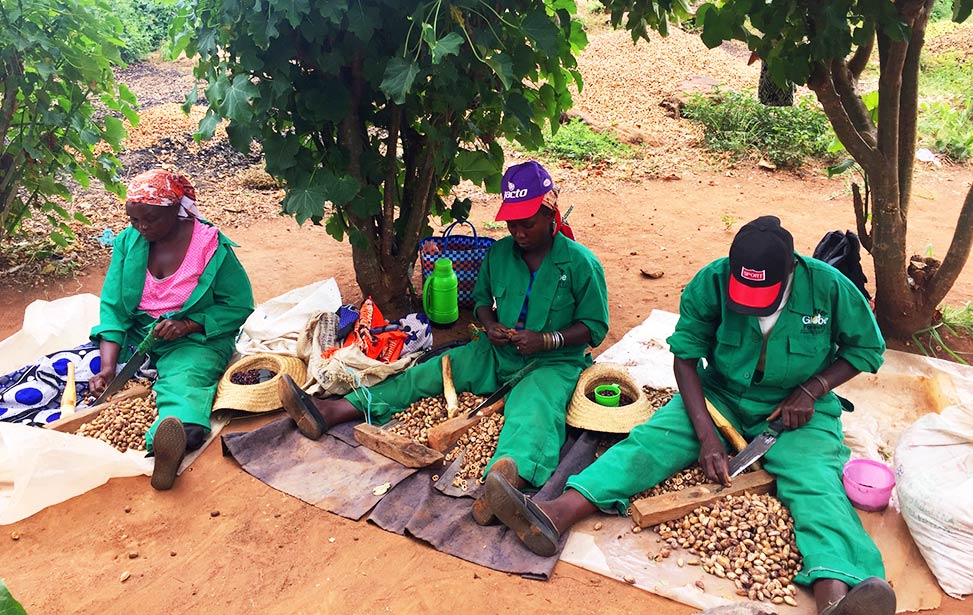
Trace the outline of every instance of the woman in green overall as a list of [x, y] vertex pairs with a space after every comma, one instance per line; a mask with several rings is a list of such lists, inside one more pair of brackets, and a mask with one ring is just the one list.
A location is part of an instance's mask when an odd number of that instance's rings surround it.
[[726, 448], [705, 407], [704, 394], [748, 440], [763, 432], [768, 421], [781, 416], [785, 430], [762, 460], [765, 469], [777, 477], [777, 496], [791, 511], [804, 566], [793, 582], [812, 586], [820, 612], [829, 615], [893, 615], [896, 596], [885, 581], [881, 554], [863, 529], [842, 488], [841, 471], [850, 453], [843, 443], [840, 400], [831, 390], [863, 371], [874, 372], [881, 366], [885, 344], [864, 296], [842, 274], [830, 266], [794, 253], [792, 238], [776, 217], [764, 216], [744, 226], [733, 241], [728, 258], [719, 259], [702, 269], [686, 287], [680, 301], [680, 318], [668, 342], [674, 355], [674, 371], [680, 394], [582, 472], [568, 479], [564, 493], [553, 501], [533, 502], [500, 476], [488, 475], [484, 497], [498, 517], [536, 554], [555, 554], [561, 535], [575, 523], [599, 509], [615, 508], [624, 514], [632, 496], [656, 485], [697, 460], [710, 480], [729, 484]]
[[146, 434], [146, 446], [155, 456], [151, 485], [159, 490], [170, 489], [186, 451], [201, 447], [209, 431], [210, 413], [217, 385], [232, 353], [238, 330], [253, 310], [253, 297], [248, 277], [232, 250], [233, 243], [208, 222], [202, 220], [195, 205], [196, 191], [186, 177], [160, 168], [137, 175], [127, 188], [126, 212], [132, 222], [114, 241], [112, 258], [101, 293], [100, 322], [91, 332], [91, 339], [100, 345], [101, 369], [90, 381], [91, 392], [98, 395], [114, 378], [122, 350], [139, 343], [150, 331], [156, 340], [149, 355], [159, 374], [154, 386], [159, 417]]
[[[607, 289], [602, 265], [588, 249], [569, 238], [570, 228], [563, 224], [556, 203], [556, 192], [550, 176], [542, 166], [532, 161], [510, 167], [503, 176], [503, 203], [495, 219], [507, 222], [510, 236], [493, 243], [480, 268], [474, 291], [475, 313], [487, 334], [464, 346], [449, 351], [455, 389], [489, 395], [531, 362], [535, 364], [505, 397], [505, 422], [489, 472], [502, 474], [520, 488], [543, 486], [556, 468], [565, 435], [566, 407], [581, 371], [592, 362], [586, 349], [599, 345], [608, 331]], [[359, 389], [338, 400], [318, 400], [305, 395], [293, 381], [285, 377], [279, 386], [283, 405], [304, 435], [317, 440], [329, 426], [368, 415], [373, 423], [382, 424], [418, 399], [443, 393], [443, 381], [439, 363], [430, 360], [369, 389], [370, 403]], [[474, 506], [474, 519], [483, 525], [495, 519], [481, 498]]]

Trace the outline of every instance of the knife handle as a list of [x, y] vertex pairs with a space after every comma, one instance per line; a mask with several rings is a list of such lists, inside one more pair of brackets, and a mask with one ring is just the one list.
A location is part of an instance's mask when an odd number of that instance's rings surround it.
[[777, 418], [769, 423], [768, 427], [766, 431], [773, 431], [777, 435], [779, 435], [785, 430], [784, 425], [782, 418]]

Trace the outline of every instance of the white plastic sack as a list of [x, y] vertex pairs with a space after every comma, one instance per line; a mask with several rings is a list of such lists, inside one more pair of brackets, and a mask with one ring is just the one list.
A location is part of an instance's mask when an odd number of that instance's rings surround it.
[[144, 452], [130, 451], [122, 453], [100, 440], [27, 425], [0, 422], [0, 525], [19, 521], [51, 505], [64, 501], [103, 484], [113, 477], [151, 475], [154, 460], [144, 457]]
[[52, 301], [36, 300], [25, 309], [22, 329], [0, 342], [0, 374], [7, 374], [31, 364], [39, 358], [47, 354], [76, 347], [88, 341], [91, 328], [99, 322], [99, 298], [93, 294], [85, 293], [61, 298]]
[[288, 292], [258, 305], [243, 326], [236, 348], [241, 355], [260, 353], [297, 354], [298, 339], [310, 317], [317, 312], [328, 311], [336, 311], [341, 305], [340, 291], [334, 278], [329, 278]]
[[973, 592], [973, 405], [959, 405], [946, 408], [940, 414], [926, 414], [903, 432], [895, 452], [896, 489], [902, 515], [918, 548], [944, 591], [955, 599]]

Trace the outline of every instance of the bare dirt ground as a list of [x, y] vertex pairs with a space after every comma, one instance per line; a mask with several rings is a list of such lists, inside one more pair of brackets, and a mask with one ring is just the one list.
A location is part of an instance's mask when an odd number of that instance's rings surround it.
[[[0, 574], [29, 613], [398, 613], [461, 612], [473, 614], [538, 612], [685, 615], [693, 609], [567, 564], [559, 564], [550, 582], [536, 582], [482, 568], [440, 553], [421, 542], [335, 516], [275, 491], [250, 476], [211, 445], [168, 493], [152, 491], [146, 477], [119, 479], [5, 528], [0, 533]], [[846, 182], [807, 172], [802, 175], [764, 172], [749, 164], [730, 165], [703, 155], [694, 145], [693, 128], [659, 114], [636, 127], [655, 136], [642, 160], [586, 172], [565, 168], [553, 170], [567, 204], [575, 206], [571, 219], [580, 239], [602, 259], [608, 278], [612, 325], [604, 350], [656, 309], [676, 311], [681, 288], [701, 265], [723, 255], [738, 226], [759, 215], [776, 213], [793, 232], [798, 250], [808, 254], [826, 230], [855, 228]], [[337, 244], [319, 227], [298, 227], [292, 219], [273, 216], [280, 194], [272, 185], [259, 188], [231, 173], [197, 176], [203, 211], [241, 245], [237, 252], [251, 276], [258, 302], [323, 278], [335, 277], [346, 301], [360, 300], [347, 244]], [[970, 187], [970, 168], [920, 168], [910, 218], [909, 240], [912, 251], [944, 255], [963, 198]], [[75, 278], [53, 282], [50, 278], [0, 279], [0, 339], [19, 329], [24, 307], [34, 300], [99, 290], [107, 258], [95, 255]], [[653, 73], [665, 54], [691, 56], [657, 42], [634, 58], [613, 33], [594, 37], [583, 61], [601, 53], [630, 70]], [[709, 71], [685, 66], [686, 75], [669, 75], [670, 83], [650, 87], [648, 73], [632, 81], [649, 85], [630, 96], [649, 101], [635, 116], [644, 116], [682, 80]], [[485, 233], [500, 237], [505, 231], [484, 229], [497, 207], [496, 197], [477, 197], [471, 218]], [[105, 224], [121, 229], [120, 208], [101, 196], [88, 195], [89, 207], [106, 213]], [[973, 269], [968, 268], [946, 300], [956, 306], [973, 297]], [[166, 65], [163, 81], [189, 83], [184, 66]], [[251, 430], [280, 415], [236, 421], [227, 430]], [[969, 612], [966, 604], [946, 598], [937, 613], [952, 615]], [[719, 60], [724, 66], [745, 66], [745, 60], [728, 53]], [[598, 106], [580, 95], [577, 102], [588, 113], [597, 113]], [[665, 271], [659, 280], [643, 277], [641, 269]], [[636, 126], [633, 114], [616, 121]], [[178, 101], [156, 97], [155, 107]], [[738, 79], [757, 79], [745, 71]]]

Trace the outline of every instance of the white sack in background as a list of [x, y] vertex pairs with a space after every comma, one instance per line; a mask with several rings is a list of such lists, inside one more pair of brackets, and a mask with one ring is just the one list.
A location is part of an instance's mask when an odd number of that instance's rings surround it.
[[99, 321], [99, 297], [89, 293], [84, 293], [60, 298], [52, 301], [36, 300], [25, 309], [22, 329], [0, 342], [0, 374], [8, 374], [34, 362], [41, 357], [48, 354], [76, 347], [88, 341], [90, 331]]
[[944, 591], [954, 598], [973, 593], [973, 405], [958, 405], [947, 408], [940, 413], [923, 416], [903, 432], [895, 452], [896, 491], [902, 515], [918, 548]]
[[322, 311], [335, 311], [342, 305], [340, 292], [334, 277], [295, 289], [260, 304], [246, 321], [236, 346], [236, 351], [242, 355], [261, 353], [272, 353], [297, 355], [298, 340], [311, 316]]

